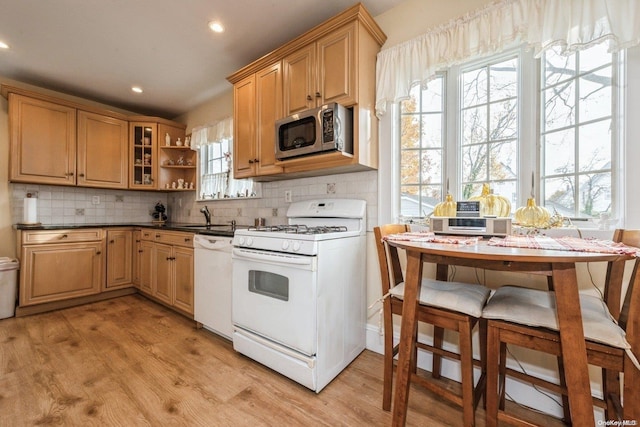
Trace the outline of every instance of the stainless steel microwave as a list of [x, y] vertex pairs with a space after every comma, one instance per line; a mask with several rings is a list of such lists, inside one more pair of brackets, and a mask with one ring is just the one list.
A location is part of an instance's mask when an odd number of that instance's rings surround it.
[[292, 115], [286, 118], [276, 121], [276, 159], [281, 160], [295, 157], [334, 151], [341, 151], [353, 154], [353, 111], [337, 103], [329, 103], [316, 108]]

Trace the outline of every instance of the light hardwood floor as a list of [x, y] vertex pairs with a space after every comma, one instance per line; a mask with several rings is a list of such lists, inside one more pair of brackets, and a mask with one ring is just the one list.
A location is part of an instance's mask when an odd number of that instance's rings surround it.
[[[382, 356], [366, 350], [344, 371], [320, 393], [316, 394], [234, 351], [230, 342], [204, 330], [197, 330], [193, 322], [138, 295], [133, 295], [96, 303], [32, 316], [0, 320], [0, 426], [62, 425], [95, 426], [383, 426], [391, 425], [391, 414], [381, 409], [382, 379]], [[461, 425], [461, 409], [437, 399], [422, 389], [412, 388], [407, 424], [417, 426]], [[476, 413], [477, 425], [484, 426], [484, 412], [481, 408]]]

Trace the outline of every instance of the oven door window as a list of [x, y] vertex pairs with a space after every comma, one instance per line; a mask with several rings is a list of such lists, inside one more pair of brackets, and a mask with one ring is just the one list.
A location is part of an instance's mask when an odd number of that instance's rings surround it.
[[249, 292], [250, 292], [285, 301], [289, 301], [289, 279], [285, 276], [265, 271], [253, 270], [249, 270]]

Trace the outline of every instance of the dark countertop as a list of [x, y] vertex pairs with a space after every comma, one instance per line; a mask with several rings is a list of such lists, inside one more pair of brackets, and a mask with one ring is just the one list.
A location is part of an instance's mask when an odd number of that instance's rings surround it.
[[[51, 230], [91, 228], [139, 227], [140, 228], [147, 228], [160, 229], [170, 231], [192, 232], [196, 234], [214, 235], [218, 236], [233, 237], [235, 229], [229, 224], [214, 224], [208, 227], [200, 224], [176, 223], [166, 223], [162, 224], [150, 223], [108, 223], [106, 224], [68, 224], [64, 225], [52, 224], [31, 225], [15, 224], [14, 228], [18, 230]], [[235, 228], [245, 228], [248, 226], [237, 226]]]

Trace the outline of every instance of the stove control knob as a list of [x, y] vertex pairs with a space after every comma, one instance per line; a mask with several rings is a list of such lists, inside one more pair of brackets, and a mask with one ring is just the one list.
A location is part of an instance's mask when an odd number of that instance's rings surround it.
[[247, 237], [247, 246], [251, 246], [253, 245], [253, 241], [252, 237]]
[[243, 237], [239, 237], [238, 241], [240, 246], [244, 246], [245, 242], [245, 238]]
[[301, 244], [298, 242], [294, 242], [293, 245], [293, 250], [294, 252], [298, 252], [301, 248]]
[[286, 240], [282, 242], [282, 248], [283, 250], [287, 250], [289, 247], [290, 242]]

